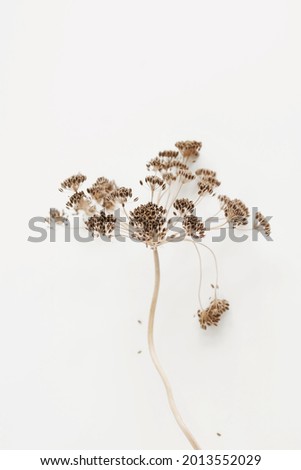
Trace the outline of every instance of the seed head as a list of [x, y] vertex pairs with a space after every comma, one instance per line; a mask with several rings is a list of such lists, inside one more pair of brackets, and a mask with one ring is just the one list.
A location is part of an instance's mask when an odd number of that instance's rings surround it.
[[169, 185], [177, 179], [177, 177], [173, 172], [169, 171], [165, 172], [161, 172], [162, 179]]
[[180, 141], [175, 144], [175, 145], [179, 150], [183, 157], [187, 158], [192, 157], [197, 157], [202, 146], [202, 142], [192, 141]]
[[155, 176], [147, 176], [145, 179], [146, 184], [147, 184], [152, 191], [154, 191], [159, 188], [161, 187], [164, 191], [165, 187], [166, 187], [163, 179], [159, 177]]
[[204, 225], [197, 216], [193, 215], [186, 215], [188, 216], [184, 216], [183, 220], [182, 225], [185, 230], [187, 235], [192, 237], [195, 238], [203, 238], [205, 235], [205, 229]]
[[96, 211], [95, 206], [92, 205], [90, 200], [88, 199], [83, 191], [79, 191], [81, 192], [77, 192], [73, 193], [66, 204], [67, 209], [74, 209], [77, 214], [79, 211], [83, 211], [86, 215], [91, 215]]
[[61, 184], [61, 188], [64, 189], [70, 189], [76, 192], [77, 192], [80, 186], [87, 178], [87, 177], [79, 173], [80, 174], [74, 175], [64, 180]]
[[[221, 182], [217, 180], [215, 176], [215, 172], [211, 172], [211, 170], [204, 170], [204, 174], [198, 174], [198, 193], [201, 197], [202, 196], [206, 194], [212, 194], [215, 188], [219, 186]], [[199, 171], [201, 170], [196, 170]]]
[[207, 329], [207, 326], [213, 325], [217, 326], [223, 313], [229, 309], [229, 302], [226, 300], [215, 299], [210, 303], [209, 307], [203, 310], [198, 310], [198, 315], [200, 324], [203, 329]]
[[132, 197], [132, 189], [130, 188], [121, 187], [114, 191], [113, 191], [112, 195], [112, 199], [121, 204], [125, 204], [128, 200], [128, 199]]
[[114, 192], [118, 189], [116, 183], [104, 177], [99, 177], [96, 181], [91, 187], [86, 190], [94, 200], [104, 208], [108, 210], [113, 210], [115, 206], [115, 202]]
[[166, 229], [165, 225], [166, 221], [166, 210], [162, 206], [149, 202], [150, 203], [140, 205], [132, 211], [130, 213], [129, 218], [129, 222], [131, 230], [132, 238], [137, 240], [144, 241], [148, 245], [153, 245], [158, 243], [163, 240], [166, 234]]
[[208, 169], [202, 168], [198, 169], [195, 172], [196, 175], [202, 177], [216, 177], [216, 172]]
[[271, 227], [269, 223], [261, 212], [256, 212], [255, 217], [254, 225], [254, 229], [260, 230], [262, 228], [266, 236], [270, 236], [271, 232]]
[[186, 183], [195, 179], [195, 175], [189, 170], [184, 169], [180, 169], [178, 172], [179, 179], [182, 183]]
[[177, 151], [170, 150], [167, 150], [159, 152], [159, 157], [174, 158], [176, 158], [178, 156], [179, 152]]
[[185, 170], [189, 171], [189, 169], [188, 165], [176, 159], [172, 159], [174, 160], [170, 160], [165, 163], [165, 169], [170, 170]]
[[227, 196], [223, 195], [224, 196], [218, 196], [219, 200], [221, 201], [221, 205], [225, 215], [229, 223], [230, 223], [234, 226], [245, 225], [248, 223], [249, 211], [246, 205], [240, 200], [236, 198], [232, 200]]
[[106, 215], [104, 211], [101, 211], [100, 214], [96, 214], [88, 218], [88, 219], [85, 223], [87, 229], [93, 237], [101, 236], [105, 236], [109, 237], [114, 229], [116, 223], [116, 219], [112, 214]]
[[156, 171], [160, 172], [167, 169], [166, 163], [162, 158], [156, 157], [152, 159], [146, 164], [147, 169], [150, 171]]
[[195, 208], [194, 203], [190, 200], [186, 198], [182, 198], [180, 199], [176, 199], [175, 204], [174, 202], [174, 207], [181, 217], [182, 216], [186, 216], [192, 214]]
[[49, 215], [49, 217], [45, 218], [45, 221], [50, 224], [53, 223], [60, 225], [61, 224], [66, 223], [66, 222], [68, 219], [63, 210], [61, 212], [57, 209], [53, 208], [50, 208]]

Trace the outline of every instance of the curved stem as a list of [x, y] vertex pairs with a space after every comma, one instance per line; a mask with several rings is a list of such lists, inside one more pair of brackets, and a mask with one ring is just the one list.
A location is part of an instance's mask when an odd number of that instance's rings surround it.
[[214, 288], [215, 296], [215, 300], [217, 297], [218, 279], [218, 268], [217, 259], [215, 255], [215, 254], [211, 248], [206, 245], [202, 243], [199, 244], [201, 245], [211, 252], [212, 256], [213, 256], [214, 260], [216, 275], [216, 279]]
[[154, 248], [153, 251], [155, 270], [155, 282], [152, 300], [149, 314], [148, 331], [148, 344], [151, 357], [152, 361], [160, 376], [162, 380], [165, 387], [170, 408], [180, 428], [190, 443], [193, 449], [201, 450], [199, 445], [184, 422], [176, 406], [171, 387], [168, 379], [164, 371], [161, 366], [155, 349], [154, 340], [154, 324], [155, 314], [159, 290], [160, 284], [160, 268], [158, 252], [157, 248]]
[[196, 243], [192, 240], [194, 246], [196, 250], [199, 262], [199, 269], [200, 273], [198, 291], [198, 297], [200, 309], [203, 310], [201, 299], [202, 278], [203, 277], [202, 270], [202, 261], [200, 253]]

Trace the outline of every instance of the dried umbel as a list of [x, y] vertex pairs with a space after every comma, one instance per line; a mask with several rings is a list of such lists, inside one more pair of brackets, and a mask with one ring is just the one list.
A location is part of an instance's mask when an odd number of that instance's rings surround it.
[[200, 168], [196, 170], [195, 173], [197, 176], [204, 178], [212, 177], [212, 178], [216, 177], [216, 173], [215, 171], [203, 168]]
[[229, 309], [229, 303], [227, 300], [213, 299], [210, 304], [209, 307], [203, 310], [198, 310], [198, 315], [200, 324], [202, 329], [206, 329], [208, 325], [209, 326], [213, 325], [217, 326], [219, 321], [220, 321], [221, 315]]
[[165, 237], [167, 231], [165, 226], [166, 220], [166, 211], [163, 207], [151, 202], [139, 206], [130, 212], [129, 222], [132, 238], [142, 241], [151, 246], [160, 243]]
[[64, 189], [69, 189], [77, 192], [80, 186], [87, 178], [87, 177], [79, 173], [80, 174], [74, 175], [68, 178], [61, 183], [61, 188]]
[[113, 192], [111, 196], [115, 203], [116, 205], [116, 202], [121, 204], [124, 205], [131, 197], [132, 199], [132, 189], [130, 188], [120, 187], [122, 188], [119, 188], [114, 191]]
[[225, 196], [219, 196], [219, 200], [221, 201], [221, 205], [228, 222], [232, 224], [233, 226], [246, 225], [248, 224], [249, 210], [245, 204], [238, 199], [233, 199], [232, 201], [229, 197]]
[[99, 177], [93, 185], [89, 188], [87, 188], [87, 192], [94, 201], [104, 207], [105, 209], [112, 210], [115, 208], [116, 197], [115, 195], [118, 188], [117, 187], [114, 181], [111, 181], [104, 177]]
[[195, 179], [195, 175], [190, 171], [185, 169], [181, 169], [178, 171], [179, 181], [182, 183], [186, 183], [194, 180]]
[[64, 211], [60, 211], [54, 208], [50, 208], [49, 215], [50, 216], [45, 218], [45, 222], [49, 223], [50, 224], [58, 224], [58, 225], [66, 223], [67, 219], [65, 216], [65, 215]]
[[165, 189], [166, 185], [163, 179], [157, 176], [151, 175], [153, 176], [149, 176], [145, 177], [145, 181], [151, 190], [152, 191], [154, 191], [159, 188]]
[[199, 239], [204, 237], [205, 235], [205, 230], [204, 223], [200, 222], [199, 218], [194, 215], [185, 215], [183, 219], [183, 227], [185, 230], [187, 235], [193, 238], [194, 239], [198, 238]]
[[202, 174], [200, 169], [195, 172], [198, 178], [198, 194], [201, 196], [208, 194], [210, 195], [213, 193], [214, 189], [218, 187], [221, 183], [219, 182], [215, 176], [215, 172], [209, 170], [205, 170]]
[[197, 157], [200, 149], [201, 149], [202, 144], [201, 142], [193, 141], [180, 141], [182, 142], [177, 142], [175, 145], [179, 150], [183, 156], [183, 157], [187, 158], [192, 157]]
[[261, 230], [262, 229], [267, 237], [269, 237], [271, 233], [271, 227], [269, 223], [261, 212], [256, 212], [255, 217], [254, 225], [254, 229], [259, 230]]
[[[146, 164], [148, 174], [140, 180], [141, 190], [148, 190], [148, 196], [143, 203], [138, 202], [138, 197], [133, 197], [133, 190], [126, 186], [120, 186], [113, 180], [102, 176], [85, 189], [84, 184], [87, 178], [81, 174], [74, 175], [64, 180], [61, 184], [60, 191], [68, 193], [66, 208], [73, 214], [81, 214], [85, 228], [96, 238], [114, 239], [115, 229], [119, 228], [117, 234], [142, 243], [153, 252], [155, 271], [155, 285], [149, 314], [148, 329], [148, 344], [152, 360], [164, 383], [167, 393], [170, 406], [179, 426], [194, 449], [200, 449], [199, 445], [185, 424], [175, 404], [172, 391], [166, 375], [162, 369], [155, 349], [153, 335], [155, 314], [160, 282], [159, 249], [171, 242], [187, 241], [194, 246], [200, 265], [200, 279], [198, 295], [198, 318], [202, 330], [219, 324], [223, 315], [229, 308], [229, 302], [218, 297], [217, 261], [213, 251], [206, 242], [209, 232], [223, 227], [245, 230], [240, 226], [246, 226], [249, 218], [249, 208], [239, 199], [217, 194], [220, 184], [215, 171], [201, 166], [193, 167], [198, 157], [202, 144], [198, 141], [180, 141], [175, 144], [177, 150], [162, 150]], [[202, 250], [208, 252], [213, 258], [215, 268], [214, 293], [207, 308], [203, 307], [201, 284], [202, 275], [201, 270]], [[202, 218], [197, 215], [198, 207], [206, 202], [207, 198], [214, 199], [219, 217], [215, 224], [207, 224], [212, 218]], [[257, 211], [254, 223], [254, 229], [263, 231], [269, 237], [271, 229], [269, 222], [261, 213]], [[66, 219], [66, 213], [51, 208], [50, 215], [46, 220], [61, 223], [62, 218]]]
[[83, 211], [86, 215], [90, 215], [94, 213], [95, 211], [95, 205], [94, 207], [89, 199], [88, 199], [83, 191], [79, 191], [81, 192], [76, 192], [70, 196], [69, 200], [66, 204], [66, 208], [69, 209], [74, 209], [75, 213], [78, 215], [79, 211]]
[[179, 152], [177, 151], [170, 150], [166, 150], [164, 151], [160, 151], [159, 153], [159, 157], [174, 158], [176, 158], [178, 156]]
[[[178, 214], [183, 217], [189, 215], [193, 213], [195, 209], [195, 205], [194, 205], [193, 201], [190, 200], [186, 198], [182, 198], [180, 199], [176, 199], [175, 204], [174, 202], [174, 207]], [[173, 214], [177, 215], [176, 213]]]
[[104, 211], [101, 211], [100, 214], [94, 215], [88, 219], [85, 223], [88, 230], [93, 236], [101, 236], [99, 235], [110, 237], [115, 227], [116, 222], [116, 218], [112, 214], [106, 215]]

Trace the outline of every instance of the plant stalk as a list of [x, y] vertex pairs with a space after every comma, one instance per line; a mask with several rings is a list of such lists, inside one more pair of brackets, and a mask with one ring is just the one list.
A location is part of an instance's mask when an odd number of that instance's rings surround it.
[[184, 422], [177, 408], [169, 381], [164, 371], [161, 366], [155, 349], [154, 340], [154, 322], [157, 302], [158, 298], [160, 283], [160, 267], [158, 251], [156, 247], [153, 250], [155, 273], [155, 284], [150, 308], [148, 326], [148, 345], [152, 361], [160, 376], [165, 387], [170, 408], [180, 428], [193, 448], [199, 450], [201, 449], [199, 445]]

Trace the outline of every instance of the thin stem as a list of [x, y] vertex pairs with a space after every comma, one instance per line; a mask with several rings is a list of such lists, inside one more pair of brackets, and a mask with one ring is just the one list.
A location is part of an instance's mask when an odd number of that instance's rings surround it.
[[214, 260], [216, 275], [216, 279], [214, 288], [215, 298], [216, 300], [217, 296], [218, 280], [218, 268], [217, 259], [215, 254], [211, 248], [210, 248], [206, 245], [202, 243], [199, 244], [204, 247], [211, 252], [212, 256], [213, 256]]
[[201, 450], [199, 445], [184, 422], [176, 406], [171, 387], [168, 379], [164, 371], [161, 366], [155, 349], [154, 340], [154, 324], [155, 314], [159, 291], [160, 283], [160, 266], [158, 252], [157, 248], [154, 248], [153, 251], [155, 271], [155, 282], [152, 300], [149, 314], [148, 331], [148, 344], [151, 357], [153, 363], [162, 380], [165, 387], [169, 404], [172, 412], [180, 428], [188, 440], [191, 445], [193, 449]]
[[199, 304], [202, 311], [203, 309], [201, 300], [201, 296], [202, 278], [202, 262], [200, 253], [196, 243], [192, 240], [194, 246], [196, 250], [199, 262], [199, 267], [200, 273], [198, 291], [198, 296]]
[[182, 188], [184, 183], [182, 182], [180, 182], [180, 185], [177, 192], [176, 193], [176, 194], [173, 199], [168, 209], [167, 208], [167, 213], [166, 217], [168, 217], [168, 215], [174, 203], [178, 197], [180, 192]]
[[195, 201], [194, 202], [195, 207], [201, 200], [204, 196], [205, 195], [199, 195]]
[[129, 216], [126, 209], [124, 204], [122, 204], [122, 208], [127, 220], [129, 220]]
[[170, 189], [169, 185], [165, 190], [162, 191], [161, 189], [161, 194], [160, 192], [157, 202], [157, 204], [158, 206], [162, 198]]

